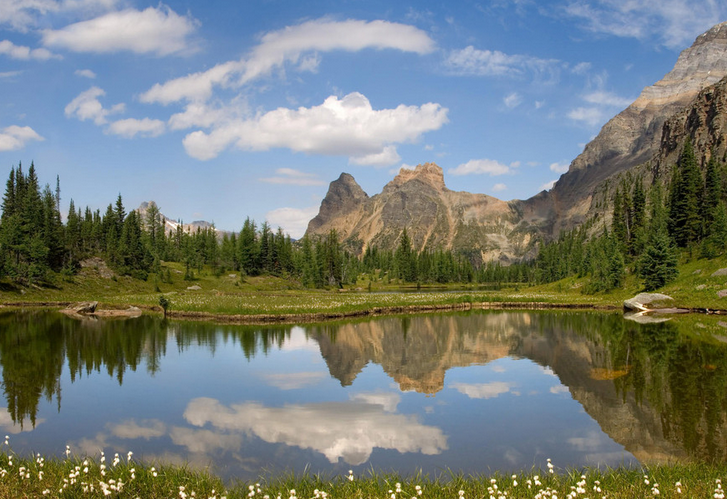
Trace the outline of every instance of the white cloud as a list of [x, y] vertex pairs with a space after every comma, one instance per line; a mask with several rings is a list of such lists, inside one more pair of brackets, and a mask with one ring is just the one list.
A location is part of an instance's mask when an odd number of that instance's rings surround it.
[[589, 62], [582, 62], [577, 64], [571, 69], [572, 73], [580, 75], [585, 75], [591, 70], [592, 66], [593, 65]]
[[394, 146], [386, 146], [381, 152], [362, 156], [351, 157], [349, 161], [352, 164], [363, 166], [390, 166], [399, 162], [401, 158]]
[[562, 163], [554, 162], [556, 163], [551, 163], [549, 167], [550, 170], [556, 173], [565, 173], [568, 171], [570, 164], [568, 163]]
[[73, 13], [87, 15], [93, 15], [113, 9], [120, 0], [33, 0], [27, 1], [19, 0], [5, 0], [0, 3], [0, 25], [6, 25], [15, 30], [25, 32], [30, 28], [36, 26], [47, 19], [49, 14]]
[[505, 106], [512, 109], [518, 106], [522, 103], [522, 97], [517, 92], [513, 92], [505, 97], [503, 100]]
[[47, 49], [43, 48], [35, 49], [31, 49], [25, 46], [19, 46], [14, 44], [8, 40], [2, 40], [0, 43], [0, 53], [8, 56], [13, 59], [22, 60], [40, 60], [42, 61], [54, 58], [60, 59], [61, 57], [52, 53]]
[[190, 428], [174, 427], [170, 432], [170, 438], [175, 445], [183, 446], [187, 448], [189, 452], [208, 455], [221, 450], [233, 451], [241, 449], [242, 444], [242, 435], [233, 435], [226, 433], [220, 433], [205, 429], [198, 430]]
[[376, 49], [392, 49], [420, 54], [430, 53], [435, 47], [433, 40], [423, 31], [412, 26], [379, 20], [369, 22], [356, 20], [336, 21], [324, 18], [307, 22], [268, 33], [261, 37], [260, 42], [247, 56], [238, 61], [231, 61], [217, 65], [209, 70], [192, 74], [156, 85], [140, 97], [143, 102], [157, 102], [165, 104], [182, 100], [195, 101], [204, 100], [210, 97], [214, 86], [223, 85], [239, 86], [271, 73], [274, 69], [281, 68], [287, 63], [297, 65], [298, 71], [311, 71], [316, 69], [321, 61], [317, 53], [338, 50], [353, 52], [371, 48]]
[[82, 121], [91, 120], [97, 125], [103, 125], [107, 123], [107, 116], [118, 113], [123, 112], [125, 108], [124, 104], [117, 104], [108, 109], [104, 108], [98, 98], [105, 95], [105, 91], [98, 87], [91, 87], [90, 89], [83, 92], [71, 101], [65, 108], [65, 113], [66, 117], [75, 117]]
[[112, 123], [108, 126], [107, 132], [115, 135], [119, 135], [126, 138], [132, 138], [138, 135], [146, 137], [155, 137], [161, 135], [165, 130], [165, 123], [159, 120], [147, 118], [141, 119], [128, 118], [128, 119], [119, 120]]
[[507, 190], [507, 188], [506, 184], [502, 183], [496, 183], [492, 188], [492, 192], [501, 192]]
[[599, 0], [587, 2], [573, 0], [565, 8], [566, 14], [584, 21], [584, 28], [590, 31], [621, 37], [627, 37], [640, 39], [655, 38], [660, 44], [670, 48], [682, 48], [693, 41], [695, 37], [711, 27], [727, 18], [727, 3], [711, 0], [669, 0], [658, 2], [647, 0]]
[[7, 79], [13, 78], [22, 74], [22, 71], [9, 71], [5, 72], [0, 72], [0, 78], [9, 78]]
[[163, 84], [158, 83], [139, 97], [142, 102], [168, 104], [182, 100], [186, 100], [194, 102], [205, 101], [212, 95], [214, 86], [227, 84], [232, 74], [241, 70], [244, 64], [238, 61], [230, 61], [216, 66], [206, 71], [195, 73], [168, 81]]
[[270, 72], [273, 68], [283, 66], [284, 62], [298, 63], [302, 54], [309, 51], [329, 52], [335, 50], [341, 50], [353, 52], [368, 48], [383, 49], [393, 49], [421, 54], [431, 53], [435, 46], [434, 42], [424, 31], [412, 26], [379, 20], [369, 22], [358, 20], [334, 21], [327, 19], [320, 19], [303, 23], [299, 25], [268, 33], [261, 38], [261, 42], [252, 52], [245, 65], [240, 81], [244, 83]]
[[516, 385], [512, 383], [496, 381], [494, 382], [475, 384], [465, 383], [453, 383], [449, 386], [455, 389], [461, 393], [473, 399], [486, 399], [495, 398], [503, 394], [510, 392]]
[[295, 239], [303, 237], [307, 228], [309, 221], [317, 215], [319, 208], [318, 206], [301, 209], [286, 207], [275, 209], [267, 213], [265, 218], [271, 225], [283, 228], [284, 232], [288, 234]]
[[532, 72], [536, 77], [547, 76], [547, 80], [551, 82], [558, 81], [561, 62], [554, 59], [545, 59], [524, 55], [511, 55], [498, 51], [483, 50], [475, 49], [472, 45], [462, 49], [452, 51], [445, 62], [446, 65], [453, 74], [463, 75], [521, 77]]
[[368, 404], [381, 406], [385, 412], [391, 413], [395, 413], [401, 398], [399, 394], [388, 392], [379, 392], [375, 393], [360, 393], [351, 395], [350, 399], [353, 401], [363, 402]]
[[13, 125], [0, 130], [0, 152], [16, 150], [23, 148], [29, 141], [41, 141], [46, 140], [29, 126], [20, 127], [22, 126]]
[[22, 432], [29, 432], [34, 430], [39, 425], [45, 422], [45, 419], [37, 419], [31, 422], [30, 418], [26, 418], [16, 423], [13, 419], [12, 414], [4, 407], [0, 407], [0, 426], [4, 431], [5, 433], [12, 434], [18, 434]]
[[601, 125], [605, 119], [605, 113], [600, 109], [593, 107], [579, 107], [572, 110], [566, 115], [572, 120], [582, 122], [590, 126], [594, 126]]
[[89, 69], [83, 69], [81, 70], [77, 70], [73, 73], [78, 76], [87, 78], [91, 79], [95, 79], [97, 75], [96, 74], [96, 73]]
[[542, 190], [548, 191], [553, 188], [553, 187], [557, 181], [558, 180], [552, 180], [543, 184], [539, 187], [539, 191], [544, 191]]
[[[234, 404], [228, 407], [221, 404], [218, 400], [207, 398], [199, 398], [191, 400], [184, 413], [185, 419], [192, 425], [201, 427], [209, 424], [231, 438], [242, 433], [250, 433], [269, 443], [280, 443], [320, 452], [333, 464], [341, 459], [352, 465], [359, 465], [367, 461], [375, 448], [391, 449], [400, 452], [419, 452], [425, 455], [436, 455], [447, 449], [447, 438], [439, 428], [420, 424], [415, 417], [388, 413], [380, 403], [375, 404], [359, 401], [266, 407], [257, 403]], [[225, 439], [220, 439], [219, 446], [227, 445]]]
[[302, 186], [316, 186], [325, 185], [325, 182], [319, 179], [316, 174], [308, 173], [289, 168], [280, 168], [275, 170], [278, 176], [263, 178], [258, 179], [263, 182], [275, 184], [282, 184]]
[[155, 54], [161, 56], [192, 50], [188, 37], [196, 30], [197, 22], [190, 17], [178, 15], [169, 8], [162, 5], [158, 8], [150, 7], [142, 11], [130, 9], [109, 13], [93, 19], [72, 24], [59, 30], [42, 30], [43, 45], [62, 48], [77, 52], [109, 53], [126, 50], [141, 54]]
[[553, 386], [549, 389], [550, 393], [555, 394], [568, 394], [570, 393], [569, 388], [563, 385], [555, 385], [557, 386]]
[[476, 160], [471, 160], [453, 169], [449, 169], [448, 173], [455, 175], [485, 174], [494, 176], [512, 173], [514, 168], [519, 167], [519, 162], [512, 162], [509, 166], [495, 160], [487, 159], [480, 159]]
[[596, 91], [585, 95], [583, 98], [586, 102], [599, 105], [623, 108], [629, 106], [635, 99], [620, 97], [610, 92], [600, 91]]
[[329, 155], [346, 155], [352, 157], [360, 157], [385, 153], [386, 147], [394, 143], [413, 142], [423, 133], [438, 129], [447, 122], [447, 109], [435, 103], [428, 103], [421, 106], [407, 106], [401, 105], [394, 109], [374, 110], [366, 97], [359, 93], [352, 93], [340, 99], [335, 96], [328, 97], [321, 105], [308, 108], [301, 107], [297, 109], [279, 108], [248, 120], [231, 121], [220, 126], [209, 133], [198, 131], [188, 134], [183, 141], [184, 147], [190, 156], [203, 160], [212, 159], [232, 144], [243, 150], [265, 151], [274, 148], [286, 148], [299, 152]]

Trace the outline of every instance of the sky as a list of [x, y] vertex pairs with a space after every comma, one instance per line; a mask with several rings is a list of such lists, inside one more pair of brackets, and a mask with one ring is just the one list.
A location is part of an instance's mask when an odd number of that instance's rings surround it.
[[551, 186], [603, 125], [672, 69], [680, 51], [690, 46], [698, 35], [727, 18], [727, 3], [721, 0], [555, 0], [368, 1], [230, 0], [146, 2], [131, 0], [0, 0], [0, 177], [4, 183], [13, 167], [34, 162], [41, 183], [54, 187], [60, 177], [62, 212], [72, 198], [76, 206], [104, 210], [120, 193], [128, 210], [154, 199], [163, 213], [174, 220], [215, 222], [216, 228], [239, 231], [247, 216], [300, 238], [332, 182], [343, 172], [351, 173], [368, 195], [374, 195], [402, 169], [431, 161], [441, 166], [449, 189], [489, 194], [504, 200], [528, 198]]

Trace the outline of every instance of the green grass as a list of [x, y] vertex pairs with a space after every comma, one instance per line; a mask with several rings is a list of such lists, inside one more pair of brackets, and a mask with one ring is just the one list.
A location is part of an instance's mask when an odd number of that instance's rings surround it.
[[664, 465], [641, 469], [607, 469], [561, 470], [554, 466], [554, 474], [544, 470], [532, 470], [512, 475], [495, 474], [464, 476], [450, 471], [433, 477], [421, 473], [406, 477], [369, 471], [362, 476], [348, 475], [328, 476], [310, 474], [262, 477], [256, 483], [238, 482], [227, 484], [208, 472], [172, 465], [156, 465], [137, 463], [132, 456], [101, 456], [95, 459], [75, 457], [45, 459], [39, 456], [24, 458], [15, 455], [7, 447], [0, 454], [0, 498], [88, 498], [95, 497], [138, 498], [191, 498], [324, 499], [328, 498], [437, 499], [469, 499], [493, 497], [523, 498], [554, 497], [628, 498], [657, 496], [668, 498], [685, 497], [724, 498], [721, 481], [727, 482], [727, 465], [688, 464]]
[[[363, 280], [342, 290], [306, 290], [295, 279], [266, 276], [240, 278], [238, 273], [215, 276], [210, 269], [204, 269], [191, 281], [183, 280], [184, 270], [182, 264], [164, 263], [163, 274], [168, 268], [173, 281], [169, 284], [151, 274], [147, 282], [123, 276], [102, 277], [96, 269], [86, 268], [68, 281], [58, 277], [53, 285], [44, 287], [19, 287], [7, 281], [0, 281], [0, 303], [50, 303], [73, 302], [93, 300], [101, 302], [101, 308], [121, 308], [133, 305], [160, 312], [159, 297], [163, 294], [170, 300], [172, 313], [187, 312], [220, 315], [287, 315], [315, 314], [331, 316], [377, 311], [383, 313], [402, 311], [408, 307], [452, 307], [502, 302], [560, 304], [603, 307], [620, 307], [624, 300], [644, 290], [636, 276], [628, 276], [624, 288], [605, 293], [584, 294], [588, 279], [572, 277], [553, 283], [538, 286], [510, 285], [498, 290], [482, 289], [475, 284], [425, 287], [417, 291], [415, 285], [405, 286], [406, 293], [401, 293], [403, 286], [395, 282], [389, 284], [379, 281], [372, 283], [372, 292], [368, 292], [368, 281]], [[727, 309], [727, 298], [720, 298], [717, 292], [727, 288], [727, 277], [711, 277], [715, 270], [727, 267], [727, 256], [711, 260], [694, 260], [681, 264], [679, 279], [659, 290], [675, 298], [674, 306], [694, 308]], [[199, 290], [188, 290], [192, 286], [199, 286]]]

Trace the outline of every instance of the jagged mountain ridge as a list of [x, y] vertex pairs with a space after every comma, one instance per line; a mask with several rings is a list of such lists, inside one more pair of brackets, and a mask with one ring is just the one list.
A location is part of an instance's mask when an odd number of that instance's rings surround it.
[[682, 51], [674, 67], [662, 80], [644, 89], [634, 103], [609, 121], [573, 162], [551, 190], [542, 192], [526, 200], [505, 202], [487, 195], [451, 191], [445, 187], [441, 168], [433, 164], [419, 165], [414, 171], [402, 170], [379, 194], [369, 197], [348, 173], [332, 183], [317, 216], [309, 223], [308, 236], [320, 236], [335, 228], [350, 248], [359, 253], [371, 244], [393, 250], [404, 227], [410, 233], [415, 249], [440, 248], [464, 251], [485, 261], [494, 259], [507, 262], [530, 254], [533, 241], [540, 237], [551, 238], [603, 211], [604, 197], [610, 195], [607, 187], [610, 179], [638, 167], [650, 180], [665, 173], [675, 163], [687, 135], [691, 137], [699, 156], [708, 158], [712, 151], [724, 157], [727, 142], [727, 22], [717, 25], [698, 37], [692, 46]]
[[521, 218], [515, 205], [484, 194], [451, 191], [446, 187], [442, 170], [437, 164], [425, 163], [412, 170], [404, 169], [376, 195], [370, 197], [360, 188], [351, 175], [345, 173], [331, 183], [318, 215], [309, 223], [308, 234], [325, 235], [332, 229], [358, 253], [370, 245], [391, 249], [397, 244], [402, 231], [405, 227], [415, 249], [420, 250], [426, 248], [465, 248], [480, 255], [483, 260], [501, 258], [502, 249], [518, 258], [529, 245], [530, 235], [526, 233], [517, 234], [517, 226]]
[[[181, 223], [182, 229], [185, 233], [191, 234], [195, 232], [199, 229], [214, 228], [218, 237], [222, 238], [224, 234], [229, 234], [229, 232], [215, 228], [213, 223], [205, 221], [194, 221], [190, 223], [182, 223], [172, 219], [162, 213], [161, 214], [164, 221], [165, 233], [175, 232]], [[151, 204], [157, 205], [153, 200], [148, 202], [142, 202], [139, 207], [135, 210], [144, 222], [146, 221], [149, 208]]]

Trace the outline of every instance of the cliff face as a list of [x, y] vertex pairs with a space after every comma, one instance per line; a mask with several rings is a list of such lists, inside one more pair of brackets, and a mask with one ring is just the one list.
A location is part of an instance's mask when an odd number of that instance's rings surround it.
[[714, 27], [696, 39], [693, 45], [681, 53], [673, 69], [662, 80], [644, 89], [636, 101], [606, 124], [595, 139], [587, 145], [549, 192], [542, 192], [528, 200], [505, 202], [486, 195], [451, 191], [445, 186], [441, 168], [431, 163], [420, 165], [414, 170], [402, 170], [379, 194], [369, 198], [348, 174], [333, 182], [317, 217], [310, 222], [307, 235], [325, 235], [332, 227], [358, 253], [371, 244], [390, 249], [395, 248], [402, 231], [406, 227], [416, 249], [437, 248], [462, 250], [485, 261], [494, 260], [508, 262], [528, 254], [532, 240], [540, 236], [550, 238], [581, 223], [602, 209], [596, 202], [604, 191], [605, 182], [625, 171], [638, 167], [654, 175], [661, 175], [675, 163], [687, 136], [691, 137], [698, 155], [709, 157], [712, 151], [723, 159], [727, 151], [727, 69], [727, 21]]
[[323, 236], [332, 229], [357, 252], [363, 252], [369, 244], [391, 249], [397, 245], [402, 231], [406, 229], [416, 251], [426, 248], [467, 249], [484, 260], [522, 256], [530, 240], [529, 234], [517, 234], [516, 227], [521, 218], [514, 205], [486, 195], [451, 191], [445, 186], [442, 168], [432, 163], [427, 163], [410, 170], [403, 169], [380, 193], [369, 198], [348, 174], [332, 182], [318, 214], [309, 224], [307, 232], [309, 236]]

